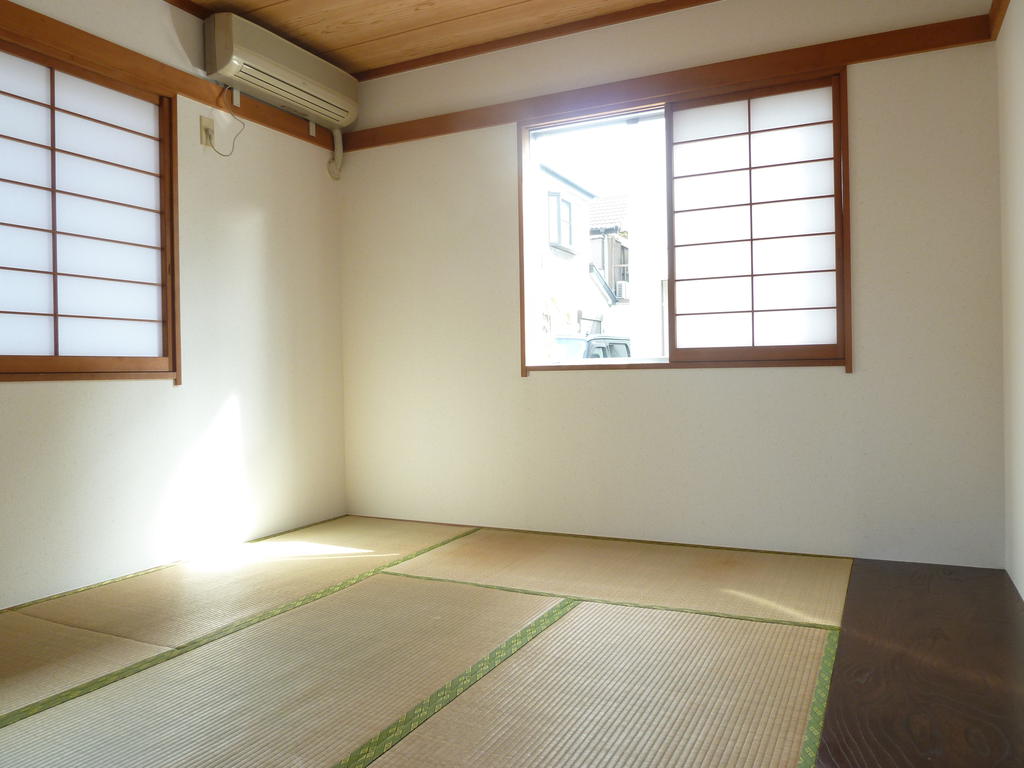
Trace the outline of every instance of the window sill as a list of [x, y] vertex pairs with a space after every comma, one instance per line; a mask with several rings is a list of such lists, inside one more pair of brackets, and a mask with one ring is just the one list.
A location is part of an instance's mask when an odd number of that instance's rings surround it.
[[572, 247], [563, 245], [556, 243], [550, 242], [549, 247], [554, 251], [556, 251], [568, 256], [576, 256], [576, 251]]
[[845, 367], [851, 372], [846, 360], [842, 359], [817, 359], [722, 361], [701, 361], [683, 362], [660, 359], [638, 359], [634, 362], [626, 363], [618, 362], [621, 358], [614, 362], [600, 363], [590, 360], [580, 363], [567, 363], [552, 365], [523, 365], [522, 376], [527, 377], [530, 373], [539, 372], [581, 370], [641, 370], [711, 368], [792, 367], [820, 367], [824, 366]]
[[95, 372], [72, 372], [34, 373], [30, 372], [20, 373], [0, 373], [0, 382], [37, 381], [121, 380], [172, 380], [177, 384], [181, 383], [178, 373], [171, 371], [138, 371], [106, 372], [99, 371]]

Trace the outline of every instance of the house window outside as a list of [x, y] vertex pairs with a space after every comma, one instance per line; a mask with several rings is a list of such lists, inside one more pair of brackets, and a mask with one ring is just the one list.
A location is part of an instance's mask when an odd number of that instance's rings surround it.
[[573, 243], [573, 232], [572, 201], [563, 198], [559, 192], [548, 192], [548, 212], [549, 244], [571, 250]]
[[40, 63], [0, 52], [0, 378], [68, 378], [173, 377], [176, 369], [174, 303], [170, 274], [172, 261], [170, 120], [173, 111], [169, 100], [112, 87], [66, 73]]
[[[582, 366], [589, 362], [561, 354], [572, 345], [552, 345], [532, 320], [541, 308], [545, 317], [571, 316], [572, 311], [601, 316], [603, 333], [626, 339], [631, 352], [627, 363], [841, 365], [848, 361], [848, 332], [845, 173], [841, 75], [800, 83], [664, 104], [661, 108], [524, 129], [523, 208], [524, 367]], [[589, 218], [591, 251], [577, 269], [562, 261], [555, 270], [534, 243], [527, 196], [542, 193], [537, 166], [555, 169], [559, 178], [591, 193], [576, 215]], [[546, 333], [556, 339], [567, 330], [554, 321]]]

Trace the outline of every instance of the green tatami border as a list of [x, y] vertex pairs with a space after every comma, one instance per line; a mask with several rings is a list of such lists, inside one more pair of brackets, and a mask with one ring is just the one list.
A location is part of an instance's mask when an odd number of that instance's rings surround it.
[[[688, 608], [610, 600], [598, 598], [541, 591], [498, 585], [383, 570], [382, 575], [441, 582], [460, 584], [522, 594], [575, 600], [579, 602], [586, 602], [692, 614], [744, 621], [800, 627], [830, 631], [839, 631], [839, 626], [805, 622], [800, 622], [724, 613]], [[383, 566], [383, 568], [389, 568], [394, 566]]]
[[[187, 560], [179, 560], [126, 574], [76, 588], [32, 600], [0, 609], [0, 614], [15, 611], [74, 594], [155, 572], [178, 565], [185, 564]], [[300, 526], [243, 542], [247, 544], [260, 542], [325, 523], [341, 519], [350, 515], [341, 515], [321, 521]]]
[[137, 662], [0, 716], [0, 728], [2, 728], [152, 667], [263, 621], [329, 596], [402, 563], [476, 532], [480, 528], [473, 528], [398, 559], [286, 603], [231, 623], [176, 647]]
[[829, 694], [831, 679], [835, 661], [840, 631], [834, 630], [829, 632], [825, 640], [821, 662], [813, 695], [799, 761], [796, 768], [814, 768], [818, 755]]
[[346, 759], [336, 764], [333, 768], [364, 768], [390, 749], [414, 730], [519, 650], [539, 634], [561, 618], [581, 601], [564, 599], [507, 640], [465, 672], [447, 683], [407, 712], [400, 718], [351, 753]]

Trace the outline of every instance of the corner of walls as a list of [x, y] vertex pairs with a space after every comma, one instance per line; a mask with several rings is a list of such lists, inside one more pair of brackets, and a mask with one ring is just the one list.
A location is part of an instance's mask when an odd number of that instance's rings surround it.
[[105, 39], [168, 65], [204, 77], [203, 58], [203, 25], [200, 19], [162, 0], [89, 0], [85, 2], [70, 2], [66, 0], [13, 0], [17, 4]]
[[1024, 223], [1019, 214], [1024, 206], [1024, 141], [1020, 129], [1024, 116], [1024, 12], [1019, 1], [1010, 5], [998, 42], [1000, 161], [1001, 180], [1004, 353], [1005, 526], [1005, 567], [1020, 593], [1024, 595]]

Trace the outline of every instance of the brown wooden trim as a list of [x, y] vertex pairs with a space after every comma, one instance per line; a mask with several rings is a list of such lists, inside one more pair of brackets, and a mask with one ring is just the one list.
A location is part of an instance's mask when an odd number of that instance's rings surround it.
[[162, 316], [164, 320], [164, 354], [170, 358], [171, 368], [174, 372], [174, 385], [178, 386], [182, 384], [181, 371], [180, 311], [178, 268], [178, 172], [177, 97], [164, 97], [161, 111], [162, 122], [161, 131], [164, 141], [161, 147], [162, 180], [161, 185], [161, 206], [165, 212], [161, 219], [162, 254], [163, 308]]
[[345, 133], [345, 150], [350, 151], [518, 122], [538, 122], [617, 108], [651, 106], [700, 94], [726, 93], [748, 84], [779, 78], [784, 80], [808, 79], [815, 74], [832, 74], [844, 65], [990, 41], [989, 16], [982, 15], [716, 63], [596, 86], [509, 102]]
[[[138, 136], [156, 142], [160, 140], [158, 136], [156, 136], [120, 125], [99, 119], [91, 116], [54, 106], [54, 110], [72, 117], [92, 122], [113, 129]], [[159, 100], [156, 105], [159, 106]]]
[[[836, 271], [836, 267], [825, 269], [801, 270], [792, 270], [776, 272], [759, 272], [751, 268], [750, 273], [740, 274], [732, 274], [687, 278], [676, 278], [676, 283], [714, 280], [779, 276], [807, 274], [831, 273]], [[770, 309], [754, 310], [759, 312], [768, 311], [788, 311], [792, 309], [806, 309], [802, 307], [794, 307], [776, 310]], [[700, 313], [680, 313], [680, 315], [697, 314], [721, 314], [718, 312]], [[831, 307], [812, 307], [816, 309], [820, 308], [835, 309]], [[749, 311], [751, 310], [736, 310], [738, 312]], [[736, 242], [749, 242], [744, 240]]]
[[719, 136], [679, 141], [673, 141], [673, 146], [679, 146], [726, 138], [734, 138], [742, 136], [750, 136], [763, 134], [808, 127], [832, 124], [832, 120], [819, 121], [765, 129], [759, 129], [741, 133], [727, 134]]
[[[699, 208], [675, 209], [672, 213], [690, 213], [724, 209], [731, 208], [750, 207], [802, 201], [833, 198], [835, 194], [828, 194], [826, 195], [806, 196], [806, 197], [753, 201], [743, 203], [724, 205], [710, 206]], [[754, 166], [735, 169], [735, 172], [748, 171], [752, 171], [761, 168]], [[790, 164], [779, 164], [782, 165], [796, 165], [802, 163], [792, 163]], [[750, 238], [753, 239], [769, 239], [767, 238]]]
[[163, 0], [168, 4], [185, 11], [201, 19], [205, 19], [212, 14], [211, 10], [188, 0]]
[[[10, 271], [30, 273], [35, 274], [52, 275], [75, 278], [140, 285], [155, 286], [159, 287], [161, 283], [100, 276], [75, 273], [68, 273], [50, 270], [41, 270], [7, 266], [0, 264], [0, 271]], [[0, 310], [0, 314], [6, 313], [17, 314], [38, 314], [32, 313], [11, 312], [4, 310]], [[696, 278], [699, 279], [711, 279], [709, 278]]]
[[[751, 171], [806, 164], [834, 161], [836, 159], [834, 155], [825, 157], [806, 159], [808, 160], [795, 161], [762, 165], [755, 165], [730, 168], [722, 170], [675, 176], [672, 178], [679, 179], [686, 179], [740, 172], [749, 170]], [[759, 239], [771, 239], [769, 238], [756, 238]]]
[[528, 128], [517, 124], [517, 197], [519, 256], [520, 359], [520, 375], [525, 378], [528, 374], [526, 350], [525, 266], [524, 207], [523, 203], [524, 149], [528, 141]]
[[3, 365], [2, 373], [8, 374], [77, 373], [102, 373], [117, 372], [121, 373], [160, 372], [171, 373], [169, 357], [115, 357], [41, 356], [11, 356], [0, 357]]
[[159, 177], [160, 174], [107, 160], [82, 154], [59, 148], [53, 150], [57, 153], [107, 165], [140, 174]]
[[769, 364], [778, 360], [813, 360], [817, 359], [836, 360], [841, 359], [842, 355], [841, 343], [826, 345], [805, 345], [707, 348], [680, 348], [674, 350], [673, 362], [720, 362], [757, 361]]
[[[221, 110], [220, 99], [223, 87], [216, 83], [175, 68], [33, 11], [8, 0], [0, 0], [0, 49], [59, 69], [73, 75], [86, 77], [118, 90], [152, 101], [154, 96], [173, 97], [179, 94]], [[243, 95], [240, 107], [232, 111], [238, 116], [327, 149], [333, 149], [333, 137], [325, 130], [319, 127], [314, 138], [309, 135], [309, 121]]]
[[106, 371], [104, 372], [72, 373], [68, 372], [46, 373], [0, 373], [0, 382], [56, 381], [99, 380], [150, 380], [175, 379], [175, 373], [167, 371], [138, 372]]
[[51, 269], [53, 274], [52, 283], [52, 309], [53, 355], [57, 356], [60, 352], [59, 305], [59, 294], [58, 281], [56, 276], [58, 268], [58, 244], [56, 235], [58, 202], [56, 188], [57, 175], [56, 154], [56, 113], [54, 107], [56, 96], [55, 92], [56, 84], [56, 71], [51, 67], [49, 71], [49, 97], [50, 103], [48, 112], [50, 133], [50, 170], [51, 174], [49, 191], [50, 197], [51, 213], [50, 217]]
[[580, 370], [594, 371], [599, 370], [658, 370], [712, 368], [750, 368], [773, 367], [843, 367], [846, 361], [839, 359], [813, 359], [749, 360], [723, 361], [676, 361], [626, 364], [589, 365], [565, 365], [529, 366], [525, 367], [525, 373]]
[[837, 264], [837, 294], [838, 310], [842, 325], [840, 340], [847, 374], [853, 372], [852, 320], [851, 231], [850, 157], [849, 142], [848, 74], [845, 68], [839, 73], [834, 90], [835, 137], [839, 140], [837, 144], [839, 161], [836, 165], [836, 200], [841, 212], [836, 219], [838, 231], [836, 235], [839, 248]]
[[992, 0], [992, 4], [989, 12], [990, 28], [990, 39], [994, 41], [998, 38], [1010, 4], [1010, 0]]
[[[159, 324], [164, 321], [160, 319], [139, 318], [131, 317], [75, 314], [71, 313], [58, 313], [56, 316], [60, 318], [86, 319], [142, 323], [150, 323]], [[13, 310], [0, 310], [0, 315], [20, 315], [54, 318], [54, 313], [47, 313]], [[41, 272], [40, 274], [52, 274], [48, 272]], [[0, 355], [0, 361], [5, 359]], [[29, 271], [27, 270], [14, 270], [17, 271]], [[13, 268], [1, 268], [7, 270]]]
[[[576, 33], [588, 30], [711, 3], [718, 0], [663, 0], [656, 2], [509, 37], [454, 49], [384, 66], [353, 73], [358, 80], [366, 80], [385, 76], [504, 49]], [[340, 55], [344, 55], [344, 48], [331, 52]]]
[[[74, 192], [52, 186], [44, 186], [2, 177], [0, 177], [0, 183], [11, 184], [73, 197], [130, 208], [151, 213], [160, 214], [161, 210], [146, 207]], [[56, 151], [53, 151], [52, 160], [55, 160]], [[50, 165], [55, 165], [55, 162]]]

